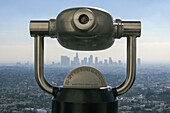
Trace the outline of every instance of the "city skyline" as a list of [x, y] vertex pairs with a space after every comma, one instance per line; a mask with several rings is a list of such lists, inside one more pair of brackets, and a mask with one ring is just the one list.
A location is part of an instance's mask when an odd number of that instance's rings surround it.
[[[82, 59], [80, 59], [78, 53], [76, 53], [76, 55], [73, 59], [72, 61], [69, 56], [61, 56], [61, 61], [56, 64], [58, 64], [62, 66], [72, 66], [87, 65], [97, 65], [95, 66], [104, 65], [106, 66], [111, 65], [117, 65], [115, 64], [121, 65], [122, 63], [122, 61], [121, 60], [115, 61], [114, 62], [110, 56], [108, 59], [104, 59], [104, 61], [99, 60], [97, 56], [93, 57], [95, 56], [91, 55], [89, 57], [85, 57]], [[142, 62], [138, 60], [138, 64], [140, 62]], [[54, 62], [51, 63], [54, 64]]]
[[[109, 65], [117, 65], [115, 64], [119, 65], [123, 65], [121, 64], [126, 63], [121, 61], [122, 60], [117, 60], [117, 61], [112, 59], [112, 57], [109, 57], [103, 60], [99, 60], [98, 56], [96, 56], [90, 55], [89, 57], [85, 57], [82, 59], [79, 58], [79, 53], [76, 53], [76, 56], [71, 60], [72, 59], [68, 56], [61, 56], [61, 58], [60, 62], [56, 62], [56, 63], [61, 65], [62, 66], [71, 66], [69, 65], [73, 66], [86, 65], [97, 65], [95, 66], [99, 65], [97, 66], [102, 65], [106, 65], [104, 66]], [[141, 58], [137, 58], [137, 62], [136, 63], [137, 65], [141, 65], [142, 61]], [[55, 64], [53, 61], [52, 64]]]
[[[66, 66], [64, 67], [69, 66], [67, 67], [72, 66], [79, 66], [83, 65], [92, 66], [106, 66], [121, 65], [127, 63], [122, 61], [123, 60], [113, 60], [113, 58], [111, 57], [106, 58], [103, 60], [101, 60], [97, 57], [99, 56], [95, 56], [91, 55], [87, 57], [85, 57], [81, 59], [79, 57], [79, 53], [75, 53], [77, 54], [73, 57], [73, 59], [70, 58], [70, 56], [60, 56], [61, 60], [60, 58], [60, 61], [53, 61], [49, 63], [49, 64], [61, 66]], [[29, 61], [25, 62], [16, 62], [16, 65], [23, 65], [27, 66], [31, 64], [30, 63]], [[140, 66], [142, 62], [141, 58], [137, 58], [136, 60], [136, 64]]]

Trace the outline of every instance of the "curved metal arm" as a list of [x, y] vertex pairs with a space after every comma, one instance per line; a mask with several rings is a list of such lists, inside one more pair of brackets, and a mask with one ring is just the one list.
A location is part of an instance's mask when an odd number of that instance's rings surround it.
[[136, 36], [131, 36], [127, 37], [127, 66], [126, 79], [119, 87], [115, 88], [116, 90], [117, 96], [121, 95], [127, 92], [132, 86], [135, 80], [136, 72]]
[[39, 35], [36, 35], [35, 37], [35, 41], [34, 45], [35, 43], [34, 47], [35, 45], [34, 49], [35, 47], [34, 53], [35, 73], [35, 77], [38, 84], [41, 89], [50, 94], [54, 93], [53, 92], [53, 86], [52, 86], [45, 80], [44, 75], [44, 37]]

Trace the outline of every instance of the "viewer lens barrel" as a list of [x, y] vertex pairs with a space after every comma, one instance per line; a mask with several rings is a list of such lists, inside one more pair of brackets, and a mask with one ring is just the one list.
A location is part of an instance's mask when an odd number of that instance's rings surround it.
[[82, 24], [87, 24], [89, 21], [89, 17], [87, 15], [83, 14], [79, 16], [79, 22]]

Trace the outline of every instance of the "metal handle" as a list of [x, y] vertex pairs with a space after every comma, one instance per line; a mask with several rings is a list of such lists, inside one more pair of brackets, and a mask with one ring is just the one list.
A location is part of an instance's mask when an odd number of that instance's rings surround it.
[[44, 37], [39, 35], [35, 35], [34, 38], [35, 36], [34, 41], [35, 39], [34, 47], [35, 45], [34, 50], [35, 48], [34, 53], [34, 59], [35, 65], [34, 63], [35, 67], [34, 67], [35, 69], [35, 77], [38, 84], [41, 89], [50, 94], [53, 94], [53, 86], [52, 86], [45, 80], [44, 75]]
[[124, 82], [119, 86], [117, 88], [113, 88], [116, 90], [116, 95], [118, 96], [123, 94], [127, 92], [132, 86], [135, 80], [136, 72], [136, 36], [130, 36], [128, 37], [127, 38], [127, 67], [126, 78]]
[[[53, 37], [64, 38], [61, 40], [57, 40], [61, 43], [62, 42], [68, 42], [70, 43], [71, 46], [75, 46], [74, 44], [75, 40], [74, 39], [71, 43], [70, 40], [72, 38], [69, 38], [69, 40], [65, 41], [69, 37], [75, 37], [75, 35], [77, 40], [77, 35], [78, 33], [80, 37], [85, 37], [93, 35], [98, 32], [91, 30], [88, 35], [85, 33], [81, 31], [74, 29], [73, 30], [74, 26], [72, 26], [72, 22], [71, 21], [67, 21], [67, 16], [66, 18], [65, 14], [71, 15], [69, 11], [72, 11], [72, 9], [66, 11], [68, 11], [69, 12], [64, 11], [64, 15], [59, 20], [65, 18], [63, 22], [66, 22], [65, 27], [62, 27], [62, 25], [60, 25], [62, 22], [57, 19], [51, 19], [48, 21], [31, 21], [30, 24], [30, 32], [31, 36], [35, 37], [35, 66], [35, 77], [37, 82], [41, 89], [50, 94], [54, 94], [56, 88], [52, 86], [45, 80], [44, 75], [44, 37]], [[100, 35], [104, 38], [103, 36], [106, 36], [107, 40], [103, 42], [106, 42], [110, 42], [106, 44], [104, 43], [103, 46], [100, 44], [100, 45], [94, 40], [95, 43], [91, 45], [96, 45], [97, 43], [99, 46], [87, 46], [85, 48], [79, 49], [82, 50], [96, 50], [105, 49], [109, 47], [113, 44], [113, 36], [115, 39], [119, 39], [122, 37], [127, 37], [127, 72], [126, 79], [119, 87], [113, 88], [116, 93], [118, 96], [123, 94], [129, 90], [133, 84], [135, 80], [136, 68], [136, 37], [140, 37], [141, 33], [141, 22], [139, 21], [121, 21], [121, 19], [117, 19], [114, 21], [109, 21], [113, 19], [111, 18], [113, 17], [107, 16], [106, 20], [109, 20], [107, 23], [108, 27], [106, 26], [107, 30], [105, 30], [104, 34]], [[100, 28], [101, 26], [103, 29], [103, 25], [104, 24], [100, 23], [102, 25], [97, 28], [98, 30], [96, 31], [102, 32]], [[72, 48], [69, 46], [64, 45], [64, 43], [63, 44], [63, 46], [67, 48], [73, 49], [77, 49], [76, 47]], [[102, 41], [100, 36], [99, 38], [99, 42]], [[80, 45], [86, 41], [78, 43]], [[98, 11], [103, 13], [103, 12], [102, 9]], [[100, 13], [96, 13], [96, 15], [100, 15]], [[60, 14], [57, 18], [61, 16], [61, 12]], [[73, 9], [77, 11], [77, 8]], [[60, 24], [56, 24], [58, 21]], [[110, 34], [110, 35], [106, 35], [107, 34], [106, 33]], [[106, 13], [105, 11], [106, 15], [109, 15]], [[64, 35], [68, 36], [68, 37], [64, 37], [66, 36]], [[102, 46], [101, 48], [98, 47]]]

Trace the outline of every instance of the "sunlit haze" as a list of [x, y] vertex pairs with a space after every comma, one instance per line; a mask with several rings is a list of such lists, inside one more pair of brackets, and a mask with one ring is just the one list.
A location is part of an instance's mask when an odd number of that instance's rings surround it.
[[[169, 36], [170, 30], [170, 20], [169, 22], [170, 16], [169, 14], [170, 8], [169, 6], [170, 2], [169, 0], [115, 0], [67, 0], [58, 1], [54, 0], [49, 1], [35, 0], [16, 0], [18, 1], [10, 0], [1, 0], [0, 3], [0, 63], [28, 62], [26, 61], [33, 62], [33, 37], [30, 36], [29, 31], [29, 24], [30, 20], [48, 20], [56, 17], [62, 10], [73, 7], [85, 6], [89, 6], [96, 7], [104, 9], [110, 13], [114, 18], [120, 18], [130, 20], [141, 20], [142, 24], [142, 35], [137, 41], [137, 57], [141, 58], [142, 62], [155, 62], [170, 63], [170, 34]], [[88, 57], [91, 55], [98, 56], [100, 61], [101, 60], [107, 59], [111, 56], [114, 62], [118, 60], [126, 61], [126, 38], [122, 38], [121, 40], [115, 40], [114, 44], [111, 48], [101, 51], [92, 52], [86, 51], [88, 52], [68, 50], [59, 45], [56, 39], [52, 39], [48, 37], [45, 40], [45, 62], [48, 63], [53, 61], [58, 63], [60, 60], [60, 56], [68, 56], [72, 59], [77, 51], [81, 60], [84, 56]]]

